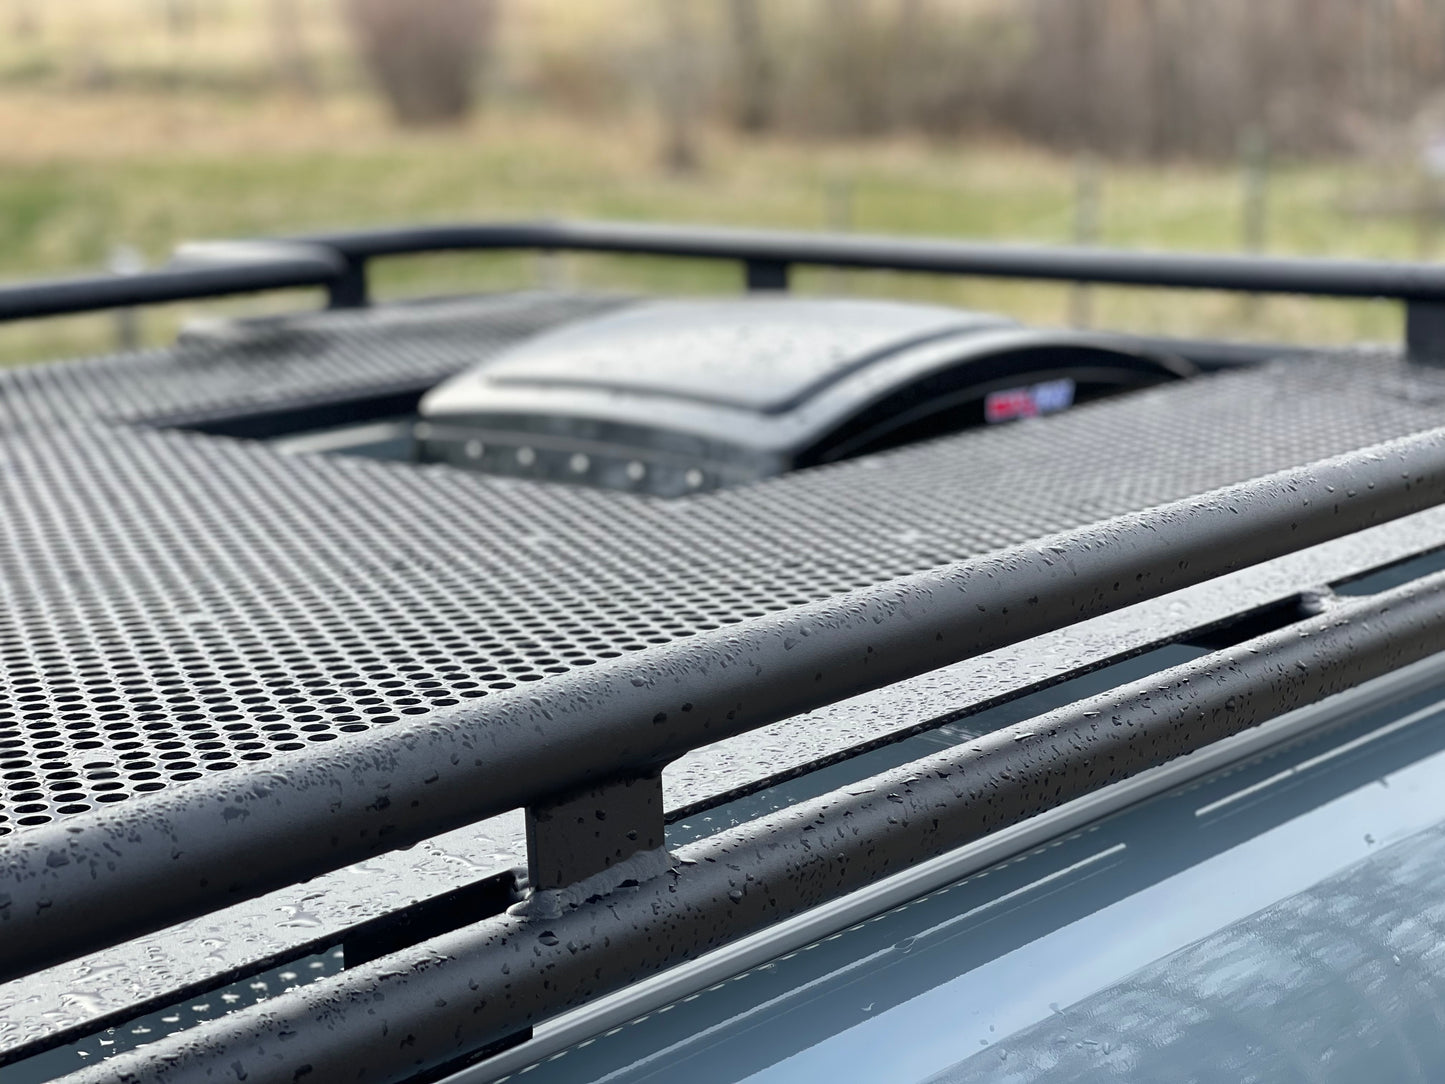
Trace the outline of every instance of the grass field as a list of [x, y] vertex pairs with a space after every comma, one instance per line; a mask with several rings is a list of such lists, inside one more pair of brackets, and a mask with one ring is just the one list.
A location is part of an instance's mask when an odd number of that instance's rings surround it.
[[[943, 146], [905, 139], [850, 145], [744, 141], [719, 130], [702, 134], [703, 169], [679, 178], [658, 169], [658, 136], [645, 110], [614, 118], [568, 118], [511, 101], [485, 112], [466, 129], [412, 133], [396, 131], [362, 87], [338, 74], [322, 96], [297, 95], [244, 77], [246, 59], [218, 51], [213, 65], [236, 78], [213, 87], [157, 88], [134, 73], [163, 69], [168, 45], [147, 39], [134, 68], [91, 90], [63, 77], [42, 48], [0, 47], [0, 279], [23, 279], [100, 268], [117, 245], [134, 246], [155, 264], [179, 241], [371, 224], [542, 216], [571, 216], [806, 228], [845, 224], [854, 231], [1065, 243], [1074, 235], [1072, 163], [1024, 148], [995, 145]], [[1104, 164], [1098, 241], [1127, 247], [1232, 251], [1241, 246], [1241, 185], [1236, 171], [1224, 167]], [[1417, 257], [1424, 243], [1412, 218], [1363, 217], [1350, 209], [1391, 186], [1410, 187], [1377, 165], [1277, 164], [1270, 175], [1268, 249], [1278, 253], [1388, 257]], [[1237, 297], [1096, 289], [1092, 294], [1093, 323], [1149, 331], [1263, 336], [1299, 341], [1390, 339], [1399, 335], [1400, 315], [1389, 305], [1281, 300], [1250, 307]], [[541, 276], [568, 284], [682, 292], [735, 289], [738, 275], [730, 268], [604, 257], [564, 257], [544, 268], [536, 258], [451, 256], [383, 262], [375, 274], [379, 293], [388, 296], [534, 284]], [[885, 293], [997, 309], [1048, 324], [1068, 319], [1068, 288], [919, 277], [810, 272], [798, 276], [801, 290]], [[115, 336], [109, 317], [88, 317], [0, 326], [0, 360], [11, 361], [109, 349]], [[196, 306], [144, 314], [145, 340], [163, 342]], [[315, 303], [313, 297], [292, 295], [220, 306], [230, 312]], [[337, 68], [341, 38], [318, 33], [323, 62]]]

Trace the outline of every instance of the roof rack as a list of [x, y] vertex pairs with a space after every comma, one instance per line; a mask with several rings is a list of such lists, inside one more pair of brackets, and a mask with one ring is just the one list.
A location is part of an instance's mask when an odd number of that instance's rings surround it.
[[1405, 305], [1405, 343], [1410, 356], [1429, 360], [1445, 353], [1445, 266], [1433, 263], [1165, 253], [1081, 247], [1006, 245], [869, 236], [642, 224], [542, 221], [443, 225], [319, 233], [278, 240], [193, 243], [179, 248], [170, 267], [121, 276], [92, 276], [0, 287], [0, 321], [307, 286], [324, 287], [330, 308], [356, 308], [370, 304], [367, 268], [372, 259], [449, 251], [576, 251], [714, 260], [741, 264], [748, 291], [787, 290], [790, 269], [798, 265], [1167, 288], [1396, 300]]
[[[547, 917], [551, 899], [559, 928], [591, 923], [583, 962], [568, 963], [568, 952], [534, 951], [535, 931], [517, 917], [482, 926], [462, 968], [470, 982], [485, 972], [496, 994], [485, 1015], [466, 1010], [469, 1037], [482, 1042], [777, 918], [1306, 703], [1445, 649], [1445, 579], [1437, 577], [1334, 610], [1275, 637], [1266, 656], [1235, 649], [1186, 668], [1192, 680], [1154, 682], [1113, 695], [1107, 728], [1089, 721], [1100, 706], [1063, 710], [1016, 747], [993, 735], [905, 770], [893, 795], [891, 778], [859, 795], [833, 796], [790, 835], [758, 828], [693, 845], [692, 865], [676, 869], [662, 848], [660, 772], [665, 763], [698, 746], [1445, 501], [1445, 432], [1433, 431], [794, 610], [580, 671], [470, 707], [356, 735], [345, 750], [306, 749], [283, 764], [230, 771], [129, 804], [28, 830], [5, 860], [9, 902], [0, 912], [0, 977], [9, 978], [518, 806], [527, 808], [531, 914]], [[644, 884], [634, 903], [562, 915], [561, 901], [597, 895], [623, 879]], [[648, 951], [624, 934], [664, 901], [673, 917]], [[379, 978], [363, 966], [344, 981], [353, 992]], [[356, 1015], [356, 1049], [369, 1049], [365, 1014]], [[431, 995], [414, 1003], [418, 1014], [435, 1016]]]
[[[800, 713], [1445, 503], [1445, 429], [1437, 429], [626, 655], [463, 706], [351, 735], [341, 746], [317, 746], [20, 832], [0, 847], [0, 983], [502, 812], [526, 809], [529, 896], [506, 912], [359, 967], [283, 1006], [228, 1016], [168, 1042], [164, 1065], [148, 1065], [149, 1048], [104, 1064], [107, 1076], [135, 1068], [152, 1080], [190, 1080], [233, 1061], [266, 1080], [276, 1028], [326, 1009], [329, 1029], [294, 1029], [287, 1055], [324, 1059], [333, 1075], [365, 1070], [384, 1080], [507, 1039], [539, 1020], [770, 924], [1270, 719], [1445, 650], [1445, 573], [1355, 602], [1320, 597], [1320, 613], [1208, 657], [669, 853], [664, 847], [661, 770], [690, 751]], [[526, 223], [365, 232], [184, 248], [168, 270], [0, 288], [0, 320], [305, 285], [325, 288], [335, 309], [367, 304], [366, 263], [372, 258], [446, 249], [570, 249], [741, 261], [749, 289], [783, 289], [794, 263], [1160, 286], [1394, 298], [1405, 302], [1411, 356], [1424, 358], [1445, 340], [1445, 269], [1424, 265], [1180, 256], [620, 225]], [[395, 1033], [423, 1036], [413, 1049], [386, 1039]]]

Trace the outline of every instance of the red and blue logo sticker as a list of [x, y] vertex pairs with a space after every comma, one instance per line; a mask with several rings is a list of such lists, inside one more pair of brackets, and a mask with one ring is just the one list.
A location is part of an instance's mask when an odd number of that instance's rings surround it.
[[1076, 388], [1075, 381], [1067, 377], [1031, 385], [989, 393], [984, 400], [984, 422], [991, 424], [1044, 415], [1064, 410], [1073, 405]]

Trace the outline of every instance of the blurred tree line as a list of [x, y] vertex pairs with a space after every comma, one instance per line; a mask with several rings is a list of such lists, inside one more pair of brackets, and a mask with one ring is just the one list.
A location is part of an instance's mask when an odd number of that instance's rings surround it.
[[1370, 149], [1410, 124], [1445, 83], [1445, 2], [1430, 0], [978, 0], [823, 0], [804, 18], [758, 0], [730, 0], [734, 18], [732, 69], [724, 89], [738, 127], [863, 135], [902, 129], [953, 137], [978, 131], [1013, 136], [1067, 150], [1085, 148], [1109, 154], [1159, 158], [1232, 156], [1243, 131], [1262, 129], [1273, 146], [1299, 154], [1323, 154]]
[[[1375, 150], [1415, 121], [1445, 83], [1445, 0], [791, 0], [659, 0], [631, 14], [650, 14], [656, 38], [648, 50], [627, 33], [578, 41], [571, 55], [554, 53], [535, 72], [531, 92], [560, 106], [601, 111], [654, 97], [673, 131], [670, 158], [687, 164], [685, 125], [721, 121], [747, 133], [854, 137], [908, 131], [940, 136], [1003, 135], [1056, 147], [1152, 158], [1234, 155], [1242, 132], [1261, 131], [1278, 150], [1306, 155]], [[369, 66], [403, 120], [458, 115], [472, 99], [476, 73], [505, 6], [525, 7], [528, 0], [347, 0]]]
[[[1230, 157], [1247, 131], [1285, 154], [1322, 155], [1389, 150], [1430, 124], [1445, 83], [1445, 0], [571, 0], [177, 0], [148, 0], [173, 35], [195, 38], [218, 12], [243, 7], [265, 13], [271, 45], [270, 79], [307, 93], [327, 92], [302, 15], [324, 10], [351, 48], [349, 63], [384, 97], [399, 123], [424, 124], [457, 121], [494, 98], [591, 116], [649, 110], [664, 120], [668, 161], [684, 169], [697, 159], [695, 131], [723, 124], [745, 134], [797, 137], [864, 137], [906, 132], [944, 138], [1003, 136], [1067, 150], [1156, 159]], [[62, 8], [49, 0], [10, 0], [12, 42], [32, 36]], [[581, 30], [554, 34], [540, 23], [574, 22]], [[125, 48], [98, 35], [89, 48]]]

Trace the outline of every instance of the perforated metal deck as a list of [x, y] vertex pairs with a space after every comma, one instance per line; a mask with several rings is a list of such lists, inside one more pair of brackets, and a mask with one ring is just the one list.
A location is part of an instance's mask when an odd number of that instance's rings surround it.
[[1445, 399], [1445, 376], [1362, 352], [1201, 379], [1019, 425], [981, 431], [740, 489], [669, 501], [480, 476], [450, 468], [282, 453], [264, 444], [155, 427], [161, 420], [292, 402], [354, 399], [361, 392], [440, 378], [533, 330], [619, 302], [608, 298], [517, 295], [408, 308], [405, 313], [315, 316], [243, 343], [212, 342], [134, 356], [28, 368], [0, 375], [0, 835], [376, 726], [718, 626], [1439, 424]]
[[616, 296], [579, 296], [529, 292], [474, 299], [447, 300], [369, 310], [322, 312], [200, 329], [168, 349], [0, 371], [0, 430], [132, 422], [141, 424], [364, 397], [395, 389], [427, 387], [508, 344], [562, 322], [617, 307], [626, 301]]

